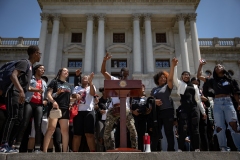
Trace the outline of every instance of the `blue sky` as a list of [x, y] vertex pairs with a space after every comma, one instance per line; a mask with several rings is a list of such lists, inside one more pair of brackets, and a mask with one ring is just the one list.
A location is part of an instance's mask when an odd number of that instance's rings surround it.
[[[199, 38], [211, 38], [215, 37], [224, 38], [229, 38], [240, 37], [240, 0], [201, 0], [201, 1], [197, 9], [198, 18], [197, 16], [197, 26]], [[6, 38], [8, 37], [10, 38], [22, 36], [26, 38], [38, 38], [40, 34], [40, 29], [41, 25], [40, 18], [40, 14], [41, 10], [36, 0], [0, 0], [0, 37]]]

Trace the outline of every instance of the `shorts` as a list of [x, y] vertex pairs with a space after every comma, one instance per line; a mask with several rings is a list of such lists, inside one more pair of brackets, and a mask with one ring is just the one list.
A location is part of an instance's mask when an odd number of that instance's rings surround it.
[[74, 135], [77, 135], [82, 136], [86, 133], [94, 134], [95, 128], [95, 112], [93, 111], [78, 111], [78, 113], [73, 119]]

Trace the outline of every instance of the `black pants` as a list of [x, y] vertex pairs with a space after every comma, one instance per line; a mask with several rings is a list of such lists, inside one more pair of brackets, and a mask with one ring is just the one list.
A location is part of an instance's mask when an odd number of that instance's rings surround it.
[[167, 139], [168, 145], [167, 151], [175, 151], [174, 146], [174, 138], [173, 125], [173, 121], [174, 121], [173, 117], [171, 118], [163, 118], [159, 117], [158, 119], [158, 123], [159, 127], [158, 132], [153, 132], [153, 133], [151, 137], [151, 150], [153, 151], [157, 151], [159, 147], [157, 146], [162, 144], [160, 143], [159, 145], [159, 139], [162, 139], [162, 136], [161, 131], [163, 126], [164, 128], [165, 134]]
[[5, 101], [6, 103], [7, 113], [7, 117], [3, 132], [2, 143], [9, 143], [10, 146], [14, 138], [18, 134], [19, 130], [20, 123], [22, 122], [23, 116], [23, 105], [18, 103], [19, 98], [19, 94], [17, 91], [9, 90]]
[[24, 136], [22, 138], [21, 145], [19, 149], [20, 154], [21, 153], [24, 152], [28, 152], [28, 144], [29, 136], [31, 133], [32, 123], [29, 123], [26, 130], [25, 131]]
[[209, 121], [208, 119], [207, 128], [207, 134], [209, 146], [209, 151], [215, 151], [214, 146], [214, 137], [213, 139], [214, 130], [213, 126], [214, 126], [212, 121]]
[[179, 127], [178, 125], [179, 136], [178, 145], [179, 149], [184, 150], [185, 138], [188, 136], [190, 136], [191, 142], [191, 147], [194, 149], [200, 149], [200, 145], [199, 126], [199, 121], [200, 117], [199, 108], [196, 106], [186, 106], [182, 105], [181, 111], [179, 114], [179, 123], [178, 121]]
[[17, 144], [21, 144], [22, 140], [22, 139], [30, 121], [30, 118], [34, 117], [35, 134], [35, 146], [36, 146], [40, 147], [42, 139], [41, 132], [41, 124], [43, 112], [43, 109], [42, 104], [37, 104], [33, 103], [29, 102], [31, 103], [25, 103], [24, 110], [23, 119], [21, 124], [20, 127], [19, 133], [16, 140]]
[[142, 151], [143, 151], [143, 136], [145, 135], [146, 131], [146, 127], [147, 119], [145, 117], [133, 116], [135, 121], [135, 126], [137, 131], [138, 139], [138, 149]]
[[3, 132], [5, 121], [6, 123], [7, 115], [7, 111], [5, 110], [0, 109], [0, 139], [2, 139]]
[[209, 151], [209, 145], [207, 133], [207, 119], [203, 120], [205, 119], [202, 119], [202, 114], [200, 119], [199, 126], [199, 130], [201, 142], [201, 147], [200, 147], [202, 151]]

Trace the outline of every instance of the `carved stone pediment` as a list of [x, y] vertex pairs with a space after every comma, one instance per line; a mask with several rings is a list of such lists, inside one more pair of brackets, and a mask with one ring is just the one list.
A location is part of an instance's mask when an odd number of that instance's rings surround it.
[[67, 53], [72, 53], [70, 52], [75, 53], [84, 53], [85, 52], [85, 48], [83, 46], [75, 44], [73, 44], [63, 49], [63, 52], [69, 54]]
[[174, 53], [175, 49], [163, 44], [161, 44], [153, 48], [153, 51], [154, 53], [163, 52], [171, 54]]
[[106, 49], [108, 53], [109, 52], [123, 52], [128, 53], [132, 52], [132, 48], [131, 48], [128, 46], [124, 44], [114, 44], [110, 46]]

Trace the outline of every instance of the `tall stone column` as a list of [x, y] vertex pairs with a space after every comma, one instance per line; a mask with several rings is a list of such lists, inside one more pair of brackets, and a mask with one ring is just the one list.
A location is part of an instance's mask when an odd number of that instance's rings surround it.
[[185, 14], [179, 14], [175, 17], [177, 17], [177, 19], [179, 26], [179, 33], [180, 41], [181, 53], [181, 57], [182, 61], [183, 71], [189, 71], [190, 73], [189, 63], [188, 52], [187, 47], [186, 34], [185, 29], [184, 20], [186, 16]]
[[101, 69], [102, 60], [103, 60], [105, 52], [105, 35], [104, 31], [105, 31], [104, 25], [105, 21], [104, 22], [105, 18], [105, 14], [98, 14], [98, 34], [97, 49], [97, 57], [96, 64], [97, 62], [97, 67], [96, 69], [97, 73], [100, 73]]
[[53, 25], [51, 41], [50, 51], [49, 55], [48, 70], [49, 74], [55, 74], [56, 63], [57, 59], [58, 40], [59, 30], [59, 26], [61, 15], [62, 14], [53, 14]]
[[196, 24], [196, 18], [197, 14], [195, 13], [191, 13], [193, 14], [189, 14], [190, 25], [191, 31], [192, 44], [193, 54], [194, 61], [195, 73], [197, 72], [199, 64], [199, 59], [201, 59], [200, 50], [198, 40], [198, 36]]
[[40, 13], [42, 23], [41, 28], [39, 41], [38, 46], [40, 50], [41, 54], [42, 53], [40, 62], [38, 63], [43, 64], [44, 60], [45, 45], [47, 33], [47, 27], [48, 23], [49, 15], [48, 13]]
[[92, 46], [93, 40], [92, 42], [93, 38], [93, 25], [94, 15], [92, 14], [87, 14], [87, 26], [86, 39], [85, 52], [84, 69], [84, 73], [88, 73], [87, 74], [92, 72]]
[[153, 73], [154, 71], [153, 53], [152, 39], [151, 22], [151, 14], [144, 14], [145, 28], [145, 33], [146, 49], [146, 59], [147, 63], [146, 61], [147, 71], [149, 73]]
[[141, 73], [142, 64], [141, 53], [140, 38], [140, 34], [139, 19], [141, 15], [139, 14], [133, 14], [133, 73]]

